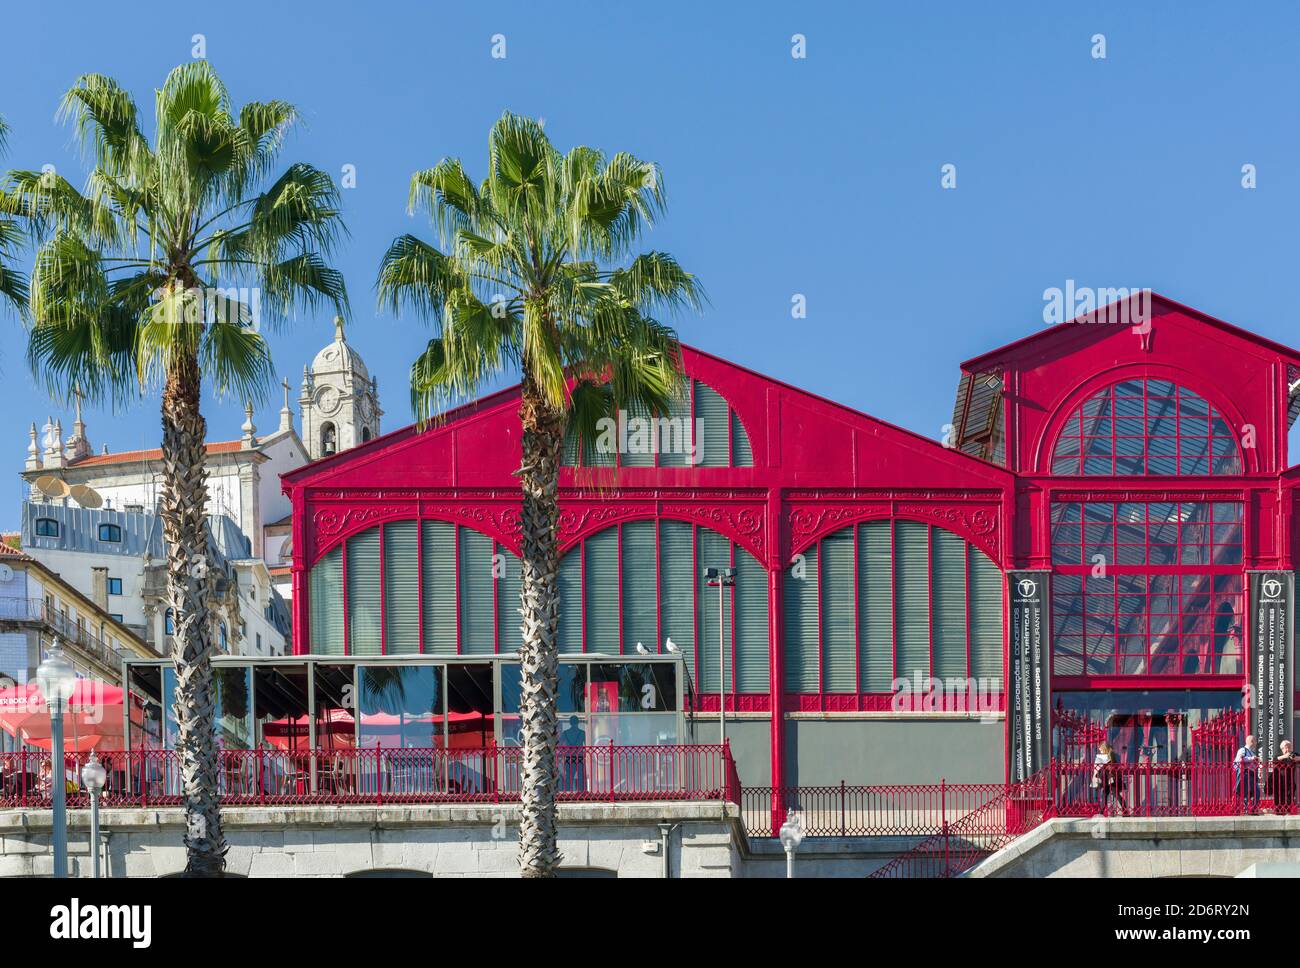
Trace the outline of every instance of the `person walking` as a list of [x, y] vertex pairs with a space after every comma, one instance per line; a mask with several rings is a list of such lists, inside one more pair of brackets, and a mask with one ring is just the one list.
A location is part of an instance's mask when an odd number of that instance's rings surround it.
[[1118, 802], [1121, 816], [1127, 813], [1127, 808], [1122, 787], [1122, 778], [1119, 774], [1117, 760], [1112, 747], [1107, 741], [1101, 741], [1094, 759], [1092, 786], [1100, 791], [1101, 805], [1101, 814], [1105, 816], [1112, 798]]

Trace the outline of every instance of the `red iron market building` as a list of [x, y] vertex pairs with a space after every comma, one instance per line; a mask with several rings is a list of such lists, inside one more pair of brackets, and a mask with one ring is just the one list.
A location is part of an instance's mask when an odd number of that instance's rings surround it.
[[[1101, 723], [1123, 761], [1166, 762], [1186, 756], [1189, 729], [1248, 698], [1263, 747], [1293, 733], [1293, 566], [1296, 469], [1289, 468], [1286, 433], [1300, 411], [1300, 353], [1157, 295], [1140, 326], [1080, 320], [1052, 327], [963, 363], [946, 440], [931, 440], [693, 348], [683, 348], [690, 399], [651, 436], [630, 419], [613, 449], [570, 441], [561, 482], [561, 721], [569, 744], [718, 741], [720, 703], [741, 779], [747, 786], [999, 780], [1027, 775], [1051, 756], [1052, 717]], [[517, 388], [466, 405], [423, 432], [409, 426], [299, 468], [282, 477], [292, 504], [294, 654], [362, 663], [441, 662], [487, 698], [479, 743], [512, 742], [509, 658], [518, 648], [520, 426]], [[671, 659], [681, 664], [678, 694], [641, 708], [664, 713], [595, 725], [596, 704], [617, 703], [618, 667]], [[734, 585], [708, 584], [705, 568], [733, 568]]]

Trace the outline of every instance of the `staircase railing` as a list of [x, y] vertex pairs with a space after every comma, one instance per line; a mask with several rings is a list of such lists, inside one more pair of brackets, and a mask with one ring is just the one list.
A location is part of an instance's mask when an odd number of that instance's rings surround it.
[[1053, 814], [1052, 777], [1050, 766], [1026, 780], [1007, 785], [1001, 794], [950, 823], [946, 823], [942, 831], [927, 838], [872, 873], [869, 877], [879, 879], [945, 878], [959, 876], [1018, 837], [1032, 830]]

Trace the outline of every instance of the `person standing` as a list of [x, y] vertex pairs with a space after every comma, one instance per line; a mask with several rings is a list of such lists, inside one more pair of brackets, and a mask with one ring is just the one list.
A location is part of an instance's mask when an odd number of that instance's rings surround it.
[[1246, 735], [1244, 744], [1237, 752], [1233, 761], [1235, 777], [1235, 792], [1246, 811], [1254, 813], [1258, 808], [1259, 798], [1259, 777], [1260, 761], [1256, 749], [1256, 741], [1254, 735]]
[[1114, 799], [1119, 803], [1121, 817], [1127, 812], [1122, 786], [1122, 778], [1119, 774], [1117, 761], [1113, 749], [1107, 741], [1101, 741], [1094, 759], [1092, 786], [1100, 791], [1101, 803], [1101, 815], [1106, 815], [1110, 801]]
[[1280, 752], [1271, 765], [1269, 780], [1275, 808], [1278, 813], [1291, 813], [1295, 802], [1296, 764], [1300, 762], [1300, 758], [1294, 753], [1292, 741], [1284, 740], [1280, 744]]

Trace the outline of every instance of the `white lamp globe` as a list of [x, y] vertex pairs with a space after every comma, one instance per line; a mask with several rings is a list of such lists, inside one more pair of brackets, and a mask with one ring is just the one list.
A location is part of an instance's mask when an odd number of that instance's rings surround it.
[[84, 786], [92, 795], [100, 793], [104, 788], [107, 778], [106, 769], [99, 760], [96, 753], [92, 751], [88, 760], [81, 770], [81, 778]]
[[54, 646], [37, 668], [36, 673], [37, 684], [47, 704], [63, 703], [68, 701], [73, 694], [77, 679], [75, 669], [63, 653], [56, 639]]
[[787, 814], [786, 818], [779, 831], [779, 837], [783, 847], [787, 851], [797, 850], [804, 837], [804, 830], [800, 812], [796, 809], [791, 809]]

